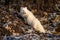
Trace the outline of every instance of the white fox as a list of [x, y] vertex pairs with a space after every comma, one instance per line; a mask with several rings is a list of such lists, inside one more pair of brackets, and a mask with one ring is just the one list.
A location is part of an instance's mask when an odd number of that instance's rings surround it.
[[26, 22], [30, 25], [37, 31], [42, 32], [40, 33], [45, 33], [45, 31], [42, 25], [39, 21], [33, 14], [32, 12], [27, 9], [27, 7], [21, 7], [19, 15], [20, 15], [24, 18], [25, 22]]

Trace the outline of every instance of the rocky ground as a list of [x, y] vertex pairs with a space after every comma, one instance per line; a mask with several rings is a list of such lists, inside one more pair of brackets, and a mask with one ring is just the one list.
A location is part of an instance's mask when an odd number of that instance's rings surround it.
[[[42, 24], [45, 29], [48, 33], [50, 32], [55, 35], [60, 35], [60, 10], [58, 5], [56, 5], [60, 3], [60, 1], [58, 0], [12, 0], [14, 1], [10, 0], [0, 0], [0, 37], [4, 36], [7, 35], [5, 36], [13, 35], [13, 33], [19, 33], [17, 34], [22, 35], [33, 34], [31, 35], [35, 34], [39, 36], [38, 37], [39, 39], [40, 36], [39, 37], [40, 33], [35, 31], [34, 28], [27, 24], [25, 24], [24, 19], [17, 14], [20, 12], [20, 8], [21, 6], [25, 6], [32, 12], [34, 12], [32, 13], [36, 16], [35, 17], [39, 19], [39, 20]], [[4, 27], [8, 26], [9, 30], [8, 30]], [[46, 35], [42, 33], [44, 36], [43, 37], [47, 36]], [[36, 40], [40, 40], [38, 39], [36, 39]], [[29, 40], [30, 40], [30, 39], [29, 38]]]

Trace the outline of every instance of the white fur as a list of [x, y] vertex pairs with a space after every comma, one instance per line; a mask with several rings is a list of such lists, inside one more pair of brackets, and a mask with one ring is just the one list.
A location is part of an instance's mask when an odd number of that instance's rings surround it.
[[21, 7], [19, 15], [20, 14], [22, 16], [29, 25], [33, 26], [33, 28], [37, 31], [44, 33], [45, 33], [45, 31], [43, 27], [39, 21], [33, 14], [31, 11], [30, 11], [25, 7]]

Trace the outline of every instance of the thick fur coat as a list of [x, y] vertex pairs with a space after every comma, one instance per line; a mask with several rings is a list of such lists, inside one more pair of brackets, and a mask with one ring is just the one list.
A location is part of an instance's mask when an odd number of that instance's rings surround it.
[[25, 22], [32, 26], [35, 30], [41, 32], [41, 33], [45, 33], [45, 31], [42, 25], [38, 19], [34, 16], [32, 12], [27, 9], [27, 7], [21, 7], [19, 15], [20, 15], [24, 18]]

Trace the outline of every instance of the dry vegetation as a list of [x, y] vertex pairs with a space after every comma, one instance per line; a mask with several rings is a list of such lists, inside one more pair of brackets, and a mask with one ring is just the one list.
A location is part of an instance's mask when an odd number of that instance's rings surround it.
[[[29, 10], [33, 12], [37, 19], [38, 18], [39, 19], [46, 30], [48, 31], [48, 30], [55, 34], [59, 34], [60, 36], [60, 13], [59, 8], [58, 10], [56, 5], [55, 7], [55, 5], [60, 3], [59, 1], [60, 1], [60, 0], [3, 0], [4, 1], [0, 0], [0, 36], [9, 35], [14, 35], [11, 33], [19, 33], [20, 35], [24, 34], [33, 33], [39, 34], [39, 33], [35, 31], [32, 27], [24, 23], [24, 19], [19, 16], [18, 14], [20, 11], [20, 7], [22, 6], [26, 6]], [[4, 26], [5, 28], [7, 24], [8, 28], [11, 28], [9, 30], [4, 28]], [[51, 31], [54, 30], [55, 28], [56, 32]], [[11, 22], [11, 24], [8, 23]], [[30, 31], [31, 29], [31, 33]], [[6, 24], [6, 25], [5, 26], [5, 24]], [[51, 29], [51, 27], [52, 27], [52, 28]]]

